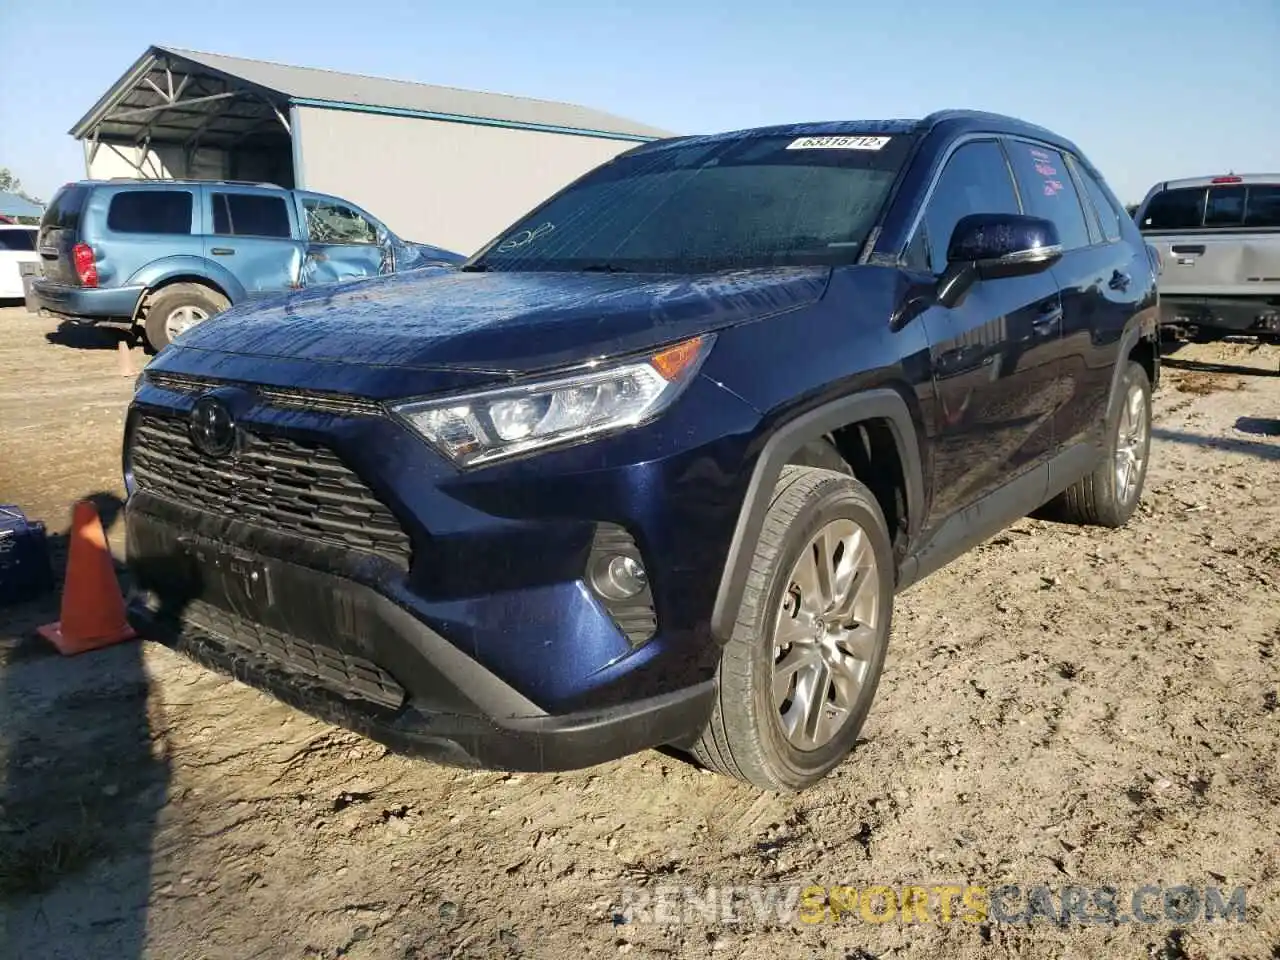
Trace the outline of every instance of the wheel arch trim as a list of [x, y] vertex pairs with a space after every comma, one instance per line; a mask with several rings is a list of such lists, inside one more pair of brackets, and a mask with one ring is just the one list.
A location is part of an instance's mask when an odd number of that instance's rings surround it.
[[720, 643], [727, 642], [733, 631], [755, 549], [771, 499], [773, 489], [789, 457], [805, 445], [845, 426], [864, 421], [881, 420], [889, 424], [901, 463], [906, 490], [909, 535], [914, 539], [924, 506], [924, 481], [916, 427], [906, 400], [896, 389], [883, 387], [847, 396], [802, 413], [776, 427], [765, 442], [757, 458], [735, 526], [712, 611], [711, 633]]
[[[1104, 423], [1110, 424], [1116, 413], [1120, 399], [1120, 387], [1124, 373], [1127, 368], [1130, 355], [1141, 339], [1153, 340], [1154, 354], [1158, 380], [1159, 360], [1159, 348], [1158, 331], [1140, 322], [1132, 322], [1124, 330], [1120, 339], [1112, 372]], [[1153, 390], [1158, 385], [1154, 381], [1151, 385]]]

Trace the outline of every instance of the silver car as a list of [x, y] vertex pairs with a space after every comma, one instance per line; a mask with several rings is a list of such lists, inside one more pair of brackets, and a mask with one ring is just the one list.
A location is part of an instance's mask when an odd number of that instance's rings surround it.
[[1162, 323], [1209, 337], [1239, 333], [1280, 340], [1280, 174], [1229, 175], [1162, 182], [1153, 187], [1137, 210], [1135, 219], [1147, 242], [1158, 250], [1164, 264], [1159, 283]]

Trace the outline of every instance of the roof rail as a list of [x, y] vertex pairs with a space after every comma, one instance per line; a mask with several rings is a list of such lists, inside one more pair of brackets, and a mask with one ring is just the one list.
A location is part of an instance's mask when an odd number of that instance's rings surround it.
[[261, 187], [275, 189], [285, 189], [278, 184], [265, 181], [188, 178], [154, 178], [117, 176], [110, 178], [110, 182], [126, 182], [160, 184], [214, 184]]

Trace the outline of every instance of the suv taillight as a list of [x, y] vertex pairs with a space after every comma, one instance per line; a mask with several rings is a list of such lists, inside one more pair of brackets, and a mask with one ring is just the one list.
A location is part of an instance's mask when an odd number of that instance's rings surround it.
[[97, 287], [99, 281], [94, 252], [88, 244], [78, 243], [73, 247], [72, 254], [75, 269], [82, 286], [89, 287]]

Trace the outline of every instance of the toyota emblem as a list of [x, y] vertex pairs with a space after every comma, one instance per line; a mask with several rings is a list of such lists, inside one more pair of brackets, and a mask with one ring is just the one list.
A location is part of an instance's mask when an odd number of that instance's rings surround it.
[[206, 396], [199, 399], [191, 411], [189, 425], [189, 435], [192, 443], [196, 450], [209, 457], [223, 457], [232, 451], [236, 444], [237, 432], [231, 413], [221, 401], [211, 396]]

